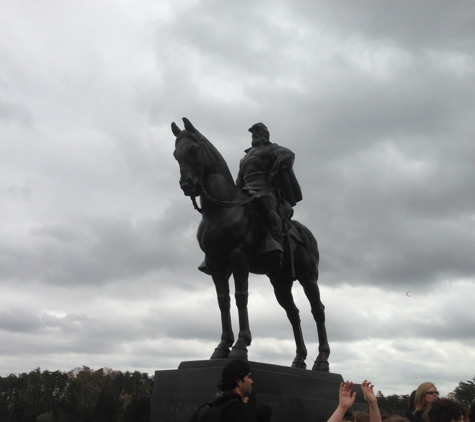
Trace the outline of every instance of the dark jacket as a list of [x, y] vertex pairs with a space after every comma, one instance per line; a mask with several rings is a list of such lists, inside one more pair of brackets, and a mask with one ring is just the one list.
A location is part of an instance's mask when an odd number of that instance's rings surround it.
[[255, 422], [256, 420], [255, 415], [250, 406], [242, 401], [240, 395], [234, 392], [230, 392], [224, 394], [216, 399], [215, 405], [225, 404], [224, 403], [230, 400], [235, 400], [237, 397], [240, 401], [223, 410], [222, 415], [221, 422]]
[[409, 421], [410, 422], [423, 422], [422, 416], [424, 412], [424, 410], [419, 410], [421, 411], [413, 412], [413, 411], [406, 413], [406, 417]]
[[240, 163], [238, 176], [236, 182], [237, 188], [245, 188], [247, 184], [246, 181], [250, 175], [267, 180], [274, 179], [278, 187], [286, 199], [292, 207], [298, 202], [302, 200], [302, 192], [292, 167], [294, 162], [294, 154], [291, 150], [274, 143], [268, 142], [256, 148], [252, 147], [245, 150], [246, 154], [243, 158]]

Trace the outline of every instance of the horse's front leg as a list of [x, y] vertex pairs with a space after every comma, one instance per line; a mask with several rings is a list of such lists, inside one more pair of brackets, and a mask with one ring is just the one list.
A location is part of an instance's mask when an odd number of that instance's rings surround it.
[[247, 359], [248, 355], [247, 347], [251, 344], [252, 338], [249, 326], [248, 311], [248, 289], [249, 267], [249, 263], [245, 254], [242, 250], [238, 249], [231, 254], [231, 265], [235, 283], [235, 297], [239, 318], [239, 333], [238, 338], [232, 349], [229, 357], [234, 358], [242, 358]]
[[214, 284], [216, 289], [219, 308], [220, 309], [222, 329], [221, 341], [216, 348], [210, 359], [218, 359], [227, 358], [230, 353], [230, 348], [234, 342], [234, 335], [232, 329], [230, 310], [229, 281], [230, 273], [230, 269], [225, 269], [215, 266], [210, 262], [206, 261], [207, 268], [210, 270]]

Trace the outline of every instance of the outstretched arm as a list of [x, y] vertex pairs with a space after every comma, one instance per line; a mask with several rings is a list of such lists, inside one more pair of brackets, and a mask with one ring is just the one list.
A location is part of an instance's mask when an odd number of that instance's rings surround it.
[[354, 383], [350, 381], [345, 382], [340, 384], [339, 395], [339, 404], [335, 411], [329, 419], [328, 422], [341, 422], [345, 413], [351, 408], [355, 400], [356, 396], [356, 392], [351, 393]]
[[379, 408], [377, 403], [377, 399], [373, 391], [374, 385], [372, 385], [370, 381], [364, 380], [361, 385], [361, 389], [368, 404], [369, 410], [370, 422], [380, 422], [382, 421]]

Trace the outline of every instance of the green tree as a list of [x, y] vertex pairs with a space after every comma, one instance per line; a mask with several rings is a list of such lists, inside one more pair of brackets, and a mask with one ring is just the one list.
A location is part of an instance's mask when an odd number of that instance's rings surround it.
[[463, 404], [468, 407], [475, 402], [475, 377], [473, 377], [471, 382], [470, 380], [465, 382], [461, 381], [457, 387], [456, 387], [452, 393], [454, 398], [455, 399]]
[[148, 422], [150, 418], [151, 399], [148, 397], [142, 397], [138, 398], [135, 395], [125, 409], [124, 416], [124, 422]]
[[124, 373], [107, 368], [102, 368], [95, 371], [84, 365], [67, 373], [59, 371], [41, 371], [39, 367], [30, 372], [17, 375], [11, 374], [7, 377], [0, 377], [0, 422], [137, 422], [148, 421], [153, 380], [148, 374], [136, 371], [132, 373], [128, 371]]
[[378, 406], [382, 415], [395, 416], [405, 416], [408, 410], [409, 395], [397, 395], [395, 394], [386, 396], [379, 390], [376, 395], [378, 400]]

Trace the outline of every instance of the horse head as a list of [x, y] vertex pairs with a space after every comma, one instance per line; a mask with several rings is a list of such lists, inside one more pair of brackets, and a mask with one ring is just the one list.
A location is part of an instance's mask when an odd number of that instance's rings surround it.
[[207, 168], [211, 166], [212, 158], [209, 150], [206, 144], [206, 139], [191, 123], [187, 118], [182, 118], [186, 129], [182, 130], [173, 122], [171, 126], [173, 134], [176, 136], [174, 156], [179, 163], [180, 171], [180, 186], [186, 196], [199, 196], [202, 192], [202, 179]]

